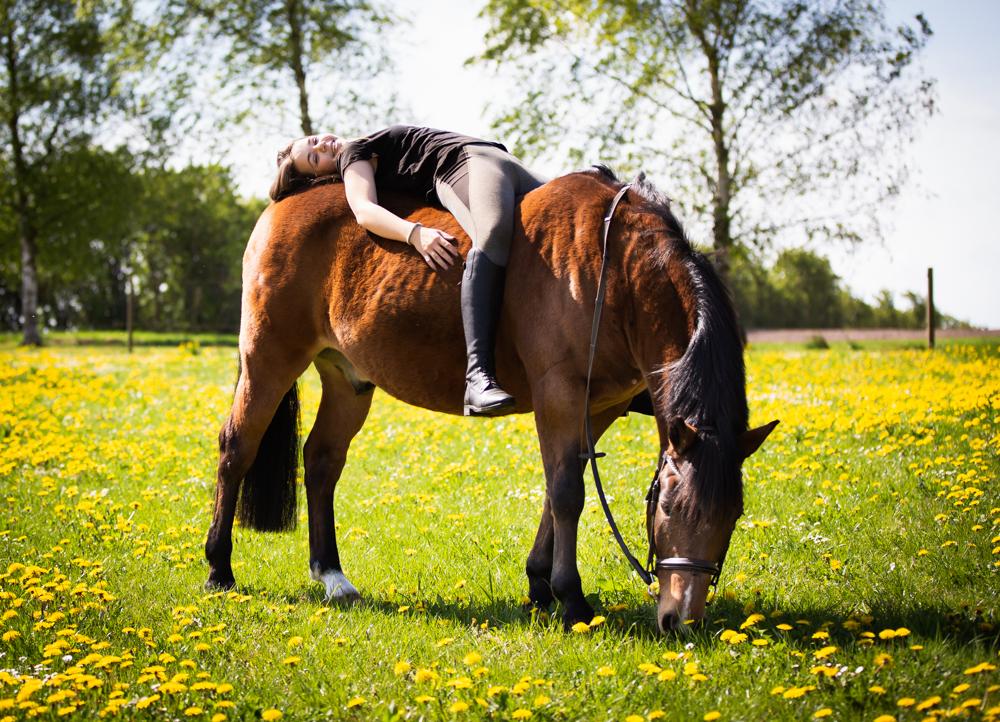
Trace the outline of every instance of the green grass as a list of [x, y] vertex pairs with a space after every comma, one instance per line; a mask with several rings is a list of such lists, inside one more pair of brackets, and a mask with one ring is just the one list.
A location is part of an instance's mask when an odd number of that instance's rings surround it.
[[[719, 591], [704, 626], [681, 638], [656, 636], [652, 603], [617, 551], [589, 485], [578, 552], [584, 588], [604, 623], [585, 634], [564, 634], [557, 615], [538, 619], [523, 611], [524, 565], [541, 509], [543, 481], [531, 416], [469, 421], [411, 409], [377, 392], [372, 414], [354, 445], [337, 493], [338, 538], [345, 571], [365, 596], [362, 604], [347, 609], [324, 605], [322, 587], [309, 581], [304, 502], [295, 533], [269, 536], [237, 528], [234, 549], [235, 593], [205, 594], [202, 549], [212, 507], [217, 434], [228, 410], [236, 366], [233, 348], [141, 348], [131, 355], [116, 347], [0, 351], [0, 671], [0, 718], [91, 719], [117, 705], [126, 719], [257, 719], [273, 708], [287, 719], [511, 719], [524, 709], [536, 720], [620, 720], [661, 710], [671, 719], [698, 719], [715, 710], [725, 719], [806, 719], [827, 708], [831, 719], [922, 719], [936, 709], [974, 718], [997, 716], [1000, 529], [1000, 355], [995, 344], [947, 344], [932, 354], [914, 350], [750, 350], [749, 389], [753, 424], [783, 419], [775, 434], [746, 465], [746, 514], [737, 528]], [[601, 467], [620, 524], [633, 545], [641, 545], [645, 486], [656, 459], [656, 435], [650, 418], [621, 419], [598, 445], [608, 456]], [[318, 380], [312, 371], [304, 379], [304, 428], [307, 432], [318, 402]], [[722, 641], [748, 621], [743, 642]], [[229, 691], [194, 688], [200, 683], [233, 685]], [[924, 711], [915, 707], [936, 695], [942, 699]], [[880, 632], [909, 631], [883, 640]]]

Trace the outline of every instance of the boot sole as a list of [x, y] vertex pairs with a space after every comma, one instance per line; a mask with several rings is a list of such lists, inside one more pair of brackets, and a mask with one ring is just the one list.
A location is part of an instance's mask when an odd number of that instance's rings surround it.
[[491, 406], [483, 407], [478, 407], [470, 405], [464, 405], [464, 416], [497, 416], [504, 415], [513, 409], [515, 404], [513, 398], [509, 401], [503, 402]]

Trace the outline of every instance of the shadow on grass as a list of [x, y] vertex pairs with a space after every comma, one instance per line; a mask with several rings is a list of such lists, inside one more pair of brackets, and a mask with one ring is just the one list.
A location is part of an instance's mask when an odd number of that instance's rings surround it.
[[[884, 630], [908, 630], [907, 634], [895, 637], [894, 642], [910, 645], [932, 640], [961, 645], [975, 645], [996, 651], [1000, 649], [1000, 624], [984, 610], [968, 608], [950, 610], [903, 604], [890, 600], [873, 607], [870, 612], [851, 614], [821, 605], [786, 606], [780, 609], [759, 604], [752, 610], [765, 618], [754, 625], [752, 637], [766, 637], [773, 644], [781, 643], [807, 652], [828, 644], [848, 648], [864, 643], [863, 631], [871, 633], [872, 644], [879, 646], [887, 644], [879, 635]], [[447, 598], [421, 599], [403, 598], [396, 600], [363, 595], [359, 608], [403, 621], [416, 615], [449, 621], [463, 628], [487, 623], [494, 629], [510, 628], [520, 630], [534, 628], [543, 633], [562, 633], [561, 606], [555, 603], [547, 612], [533, 611], [518, 598], [508, 596], [486, 601]], [[724, 629], [738, 630], [748, 617], [745, 607], [746, 599], [716, 599], [709, 606], [705, 622], [688, 627], [685, 633], [660, 635], [655, 620], [655, 601], [610, 612], [596, 595], [587, 596], [597, 615], [604, 616], [603, 633], [624, 640], [659, 642], [672, 646], [694, 643], [698, 647], [718, 644], [718, 637]], [[326, 605], [324, 588], [314, 584], [280, 596], [281, 601], [292, 604]], [[790, 625], [793, 629], [784, 631], [776, 629], [778, 624]], [[818, 632], [825, 632], [829, 637], [812, 637]], [[264, 591], [247, 588], [249, 594]]]

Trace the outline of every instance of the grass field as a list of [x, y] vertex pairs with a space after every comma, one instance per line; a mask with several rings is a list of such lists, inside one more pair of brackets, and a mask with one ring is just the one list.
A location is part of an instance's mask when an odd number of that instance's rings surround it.
[[[322, 587], [308, 581], [306, 526], [282, 537], [235, 531], [235, 592], [207, 594], [202, 547], [212, 504], [216, 435], [228, 409], [236, 366], [232, 348], [142, 348], [130, 356], [118, 347], [0, 351], [0, 719], [316, 720], [322, 719], [742, 720], [1000, 718], [1000, 492], [1000, 346], [947, 344], [936, 351], [751, 350], [748, 360], [752, 424], [781, 418], [777, 431], [745, 468], [746, 505], [707, 624], [683, 637], [658, 637], [647, 592], [621, 560], [591, 491], [582, 522], [579, 567], [599, 617], [587, 632], [564, 634], [557, 614], [541, 619], [522, 611], [525, 560], [541, 510], [543, 482], [531, 417], [468, 421], [411, 409], [378, 392], [368, 423], [356, 441], [337, 496], [338, 534], [346, 571], [366, 601], [346, 610], [323, 604]], [[642, 541], [642, 500], [658, 449], [651, 419], [634, 416], [619, 421], [598, 446], [609, 454], [602, 469], [620, 523], [635, 546]], [[311, 371], [303, 388], [306, 430], [318, 402], [318, 381]]]

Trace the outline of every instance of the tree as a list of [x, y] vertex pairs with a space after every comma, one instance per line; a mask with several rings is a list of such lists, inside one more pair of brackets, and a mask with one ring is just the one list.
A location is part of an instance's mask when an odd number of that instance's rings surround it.
[[[0, 118], [0, 166], [5, 170], [11, 191], [0, 200], [16, 224], [21, 282], [20, 314], [23, 319], [23, 341], [27, 344], [41, 344], [38, 313], [39, 292], [39, 248], [48, 240], [49, 224], [41, 215], [42, 197], [52, 193], [58, 168], [67, 161], [67, 149], [77, 152], [114, 117], [137, 117], [137, 97], [130, 89], [141, 80], [140, 69], [159, 56], [151, 50], [155, 34], [136, 18], [130, 0], [98, 0], [82, 3], [71, 0], [0, 0]], [[76, 182], [87, 183], [85, 174]]]
[[282, 108], [292, 87], [297, 99], [298, 119], [303, 135], [317, 132], [318, 127], [335, 127], [346, 132], [356, 132], [375, 116], [381, 118], [389, 114], [394, 106], [394, 96], [373, 97], [374, 79], [392, 68], [382, 33], [391, 28], [392, 18], [378, 3], [368, 0], [190, 0], [196, 12], [207, 20], [201, 32], [224, 44], [223, 87], [232, 100], [248, 109], [231, 117], [237, 121], [246, 115], [273, 116], [274, 110]]
[[256, 220], [263, 208], [263, 201], [240, 201], [228, 171], [220, 166], [190, 166], [177, 170], [147, 169], [142, 175], [143, 195], [141, 217], [134, 258], [134, 273], [139, 279], [138, 312], [145, 328], [198, 330], [235, 331], [239, 326], [242, 252]]
[[577, 162], [596, 157], [632, 168], [647, 164], [671, 178], [672, 190], [701, 222], [710, 221], [717, 266], [725, 277], [733, 245], [763, 246], [786, 234], [796, 238], [857, 240], [880, 232], [874, 211], [897, 192], [908, 174], [902, 149], [911, 140], [920, 119], [933, 112], [933, 81], [923, 77], [914, 64], [932, 31], [919, 14], [912, 24], [890, 27], [880, 2], [865, 0], [488, 0], [483, 15], [490, 21], [486, 50], [477, 60], [512, 72], [522, 95], [495, 118], [494, 128], [513, 141], [518, 152], [530, 157], [567, 155]]

